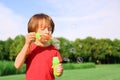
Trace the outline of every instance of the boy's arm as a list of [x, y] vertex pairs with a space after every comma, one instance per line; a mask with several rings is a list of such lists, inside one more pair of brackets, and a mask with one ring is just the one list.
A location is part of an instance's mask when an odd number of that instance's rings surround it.
[[14, 66], [18, 69], [19, 68], [21, 68], [24, 63], [25, 60], [27, 55], [28, 55], [29, 51], [29, 48], [32, 41], [35, 40], [35, 32], [30, 32], [32, 33], [28, 33], [25, 38], [25, 40], [26, 40], [24, 45], [22, 49], [17, 56], [15, 60]]
[[26, 58], [27, 53], [28, 54], [29, 45], [27, 44], [25, 44], [20, 52], [17, 56], [15, 60], [14, 66], [16, 66], [14, 67], [18, 69], [21, 68], [24, 63], [24, 62]]

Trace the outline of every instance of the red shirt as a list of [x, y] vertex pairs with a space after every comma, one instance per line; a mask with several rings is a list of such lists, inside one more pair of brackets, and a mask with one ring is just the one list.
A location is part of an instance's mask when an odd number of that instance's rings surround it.
[[62, 57], [61, 57], [59, 52], [55, 47], [51, 45], [47, 47], [42, 47], [35, 45], [37, 44], [32, 43], [30, 47], [30, 52], [28, 56], [27, 55], [26, 64], [26, 80], [55, 80], [55, 78], [53, 74], [52, 64], [52, 60], [54, 56], [58, 56], [61, 63], [62, 61]]

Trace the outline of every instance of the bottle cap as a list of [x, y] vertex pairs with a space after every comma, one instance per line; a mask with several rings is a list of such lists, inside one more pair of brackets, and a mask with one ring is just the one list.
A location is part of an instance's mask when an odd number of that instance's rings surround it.
[[53, 57], [53, 63], [59, 63], [59, 58], [57, 57]]

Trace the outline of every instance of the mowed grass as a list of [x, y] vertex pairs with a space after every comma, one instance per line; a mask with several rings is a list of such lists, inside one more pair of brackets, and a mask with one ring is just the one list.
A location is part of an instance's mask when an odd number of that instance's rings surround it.
[[[120, 64], [114, 64], [110, 65], [97, 65], [96, 68], [84, 69], [78, 69], [68, 70], [64, 70], [64, 72], [62, 76], [61, 77], [57, 77], [56, 80], [120, 80]], [[21, 75], [16, 75], [6, 76], [0, 77], [0, 80], [25, 80], [25, 75], [23, 74], [19, 74]]]

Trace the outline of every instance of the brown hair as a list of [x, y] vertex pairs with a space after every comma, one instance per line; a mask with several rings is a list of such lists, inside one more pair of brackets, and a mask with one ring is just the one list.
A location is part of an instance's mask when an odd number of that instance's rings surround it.
[[[31, 32], [36, 32], [39, 26], [40, 19], [42, 21], [44, 20], [45, 21], [45, 25], [48, 27], [52, 27], [52, 34], [54, 30], [54, 26], [55, 26], [53, 21], [51, 17], [43, 13], [39, 13], [41, 14], [36, 14], [31, 17], [28, 23], [28, 33]], [[42, 23], [41, 21], [41, 26], [42, 24]]]

